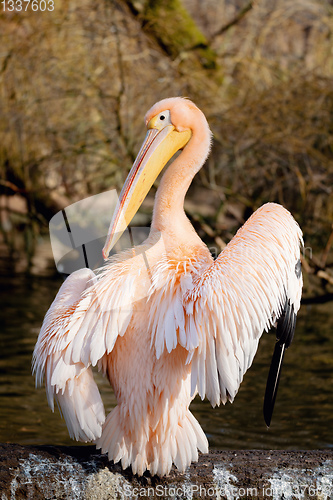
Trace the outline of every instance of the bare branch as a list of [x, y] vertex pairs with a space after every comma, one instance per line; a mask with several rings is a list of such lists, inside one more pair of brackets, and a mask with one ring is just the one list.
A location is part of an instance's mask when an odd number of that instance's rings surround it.
[[253, 0], [250, 0], [246, 6], [240, 10], [238, 14], [230, 21], [211, 36], [210, 41], [214, 40], [216, 37], [221, 35], [233, 26], [239, 23], [244, 17], [253, 7]]

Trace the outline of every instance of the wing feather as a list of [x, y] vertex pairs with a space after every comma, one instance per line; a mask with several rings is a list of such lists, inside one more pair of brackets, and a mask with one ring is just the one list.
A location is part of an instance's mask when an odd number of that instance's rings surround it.
[[[134, 258], [132, 251], [128, 251], [111, 261], [97, 277], [90, 269], [82, 269], [71, 274], [63, 284], [45, 317], [33, 354], [33, 372], [36, 376], [36, 385], [41, 385], [45, 374], [45, 383], [48, 402], [53, 411], [55, 397], [64, 416], [70, 435], [75, 438], [86, 441], [100, 437], [105, 417], [103, 404], [90, 367], [95, 366], [105, 353], [110, 353], [119, 335], [124, 335], [132, 316], [134, 299], [136, 298], [136, 283], [135, 278], [140, 270], [140, 266], [145, 266], [142, 255]], [[140, 283], [142, 288], [144, 278], [141, 272]]]
[[[302, 279], [295, 272], [295, 267], [300, 258], [301, 230], [289, 212], [280, 205], [269, 203], [257, 210], [244, 225], [215, 261], [199, 276], [194, 278], [192, 289], [186, 293], [183, 301], [187, 316], [185, 333], [188, 340], [186, 347], [195, 349], [192, 359], [192, 394], [197, 390], [202, 398], [208, 397], [213, 406], [228, 399], [232, 401], [237, 392], [245, 372], [252, 363], [261, 334], [269, 329], [282, 314], [286, 298], [291, 302], [295, 314], [299, 310], [302, 285]], [[199, 346], [196, 346], [195, 339], [199, 339]]]

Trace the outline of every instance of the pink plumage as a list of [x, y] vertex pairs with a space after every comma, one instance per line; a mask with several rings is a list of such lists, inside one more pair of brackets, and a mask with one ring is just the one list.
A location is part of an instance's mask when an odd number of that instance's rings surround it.
[[[211, 133], [203, 113], [189, 100], [174, 98], [156, 103], [146, 116], [146, 125], [152, 130], [130, 174], [120, 199], [119, 212], [127, 210], [137, 184], [147, 182], [140, 169], [153, 167], [158, 163], [165, 139], [183, 150], [164, 174], [156, 196], [150, 235], [143, 244], [109, 259], [103, 269], [96, 275], [88, 269], [81, 269], [67, 278], [46, 315], [34, 350], [33, 365], [37, 383], [41, 384], [44, 375], [49, 404], [53, 410], [53, 397], [58, 400], [72, 438], [93, 442], [115, 462], [121, 461], [123, 468], [131, 466], [134, 473], [142, 475], [145, 470], [161, 476], [168, 474], [173, 462], [181, 473], [198, 457], [198, 451], [208, 453], [207, 438], [188, 408], [196, 394], [209, 399], [213, 406], [234, 399], [245, 372], [251, 364], [261, 335], [286, 314], [285, 303], [289, 304], [288, 314], [296, 314], [300, 306], [302, 278], [295, 270], [300, 257], [301, 230], [289, 212], [280, 205], [269, 203], [257, 209], [214, 262], [206, 246], [197, 235], [185, 214], [183, 204], [185, 195], [194, 176], [204, 163], [210, 149]], [[118, 404], [105, 419], [104, 407], [90, 368], [97, 365], [107, 376], [115, 392]], [[109, 241], [117, 231], [120, 218], [119, 213], [114, 216]], [[140, 190], [138, 205], [143, 201]]]

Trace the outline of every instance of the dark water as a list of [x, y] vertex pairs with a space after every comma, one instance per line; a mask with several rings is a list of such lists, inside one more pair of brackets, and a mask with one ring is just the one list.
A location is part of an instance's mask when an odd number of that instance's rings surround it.
[[[211, 447], [222, 449], [316, 449], [333, 447], [333, 303], [329, 304], [301, 307], [294, 342], [287, 352], [271, 427], [267, 431], [262, 415], [263, 398], [267, 374], [274, 343], [274, 335], [263, 335], [258, 353], [251, 368], [246, 374], [234, 403], [212, 409], [208, 402], [194, 401], [191, 408], [209, 438]], [[27, 277], [23, 274], [12, 275], [9, 268], [3, 268], [0, 278], [0, 442], [14, 442], [24, 444], [71, 444], [64, 422], [56, 409], [54, 414], [49, 410], [43, 388], [36, 391], [30, 369], [32, 352], [43, 317], [62, 282], [60, 278]], [[98, 374], [98, 381], [106, 409], [110, 410], [117, 403], [106, 381]]]

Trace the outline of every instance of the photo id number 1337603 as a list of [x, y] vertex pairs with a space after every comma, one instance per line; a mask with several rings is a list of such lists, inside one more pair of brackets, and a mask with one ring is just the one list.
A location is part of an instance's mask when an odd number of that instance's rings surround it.
[[47, 11], [54, 11], [54, 0], [4, 0], [0, 2], [4, 12], [18, 12], [35, 11], [33, 12], [40, 11], [42, 12]]

